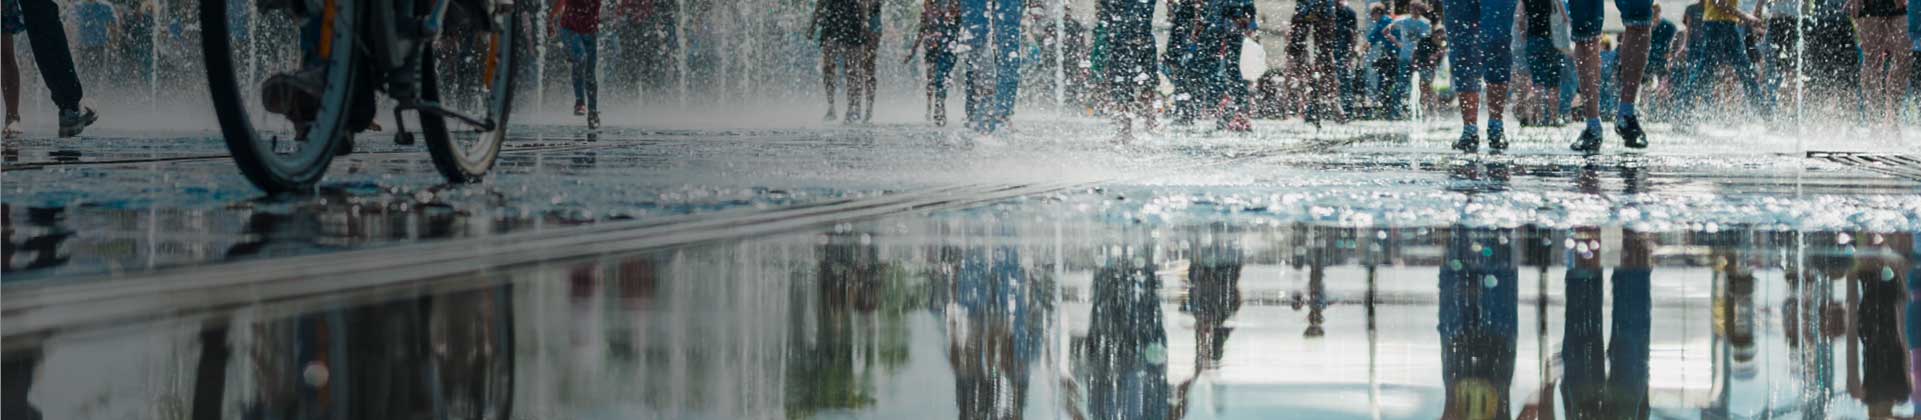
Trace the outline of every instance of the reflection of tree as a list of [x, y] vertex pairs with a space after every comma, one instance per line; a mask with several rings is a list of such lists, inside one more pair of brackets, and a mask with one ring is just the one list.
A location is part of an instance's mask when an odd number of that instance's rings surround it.
[[789, 333], [786, 393], [786, 409], [790, 417], [805, 418], [823, 410], [865, 407], [874, 403], [873, 376], [877, 368], [892, 370], [904, 364], [907, 356], [907, 332], [901, 310], [911, 305], [886, 302], [891, 297], [905, 295], [889, 285], [904, 281], [879, 258], [877, 248], [861, 235], [836, 233], [828, 236], [825, 244], [820, 247], [820, 259], [815, 271], [815, 305], [799, 303], [792, 306], [796, 312], [814, 308], [812, 328], [805, 324], [809, 315], [796, 313], [789, 319], [796, 324]]

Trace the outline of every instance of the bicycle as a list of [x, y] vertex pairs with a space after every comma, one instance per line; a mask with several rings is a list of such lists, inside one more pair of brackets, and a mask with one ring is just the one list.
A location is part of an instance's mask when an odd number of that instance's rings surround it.
[[[261, 0], [249, 11], [246, 0], [202, 0], [200, 11], [202, 46], [212, 102], [229, 151], [249, 182], [269, 193], [296, 193], [310, 190], [325, 174], [334, 156], [351, 152], [355, 133], [373, 127], [376, 89], [394, 100], [395, 143], [405, 145], [415, 143], [403, 113], [413, 113], [436, 169], [451, 183], [477, 182], [493, 167], [505, 137], [512, 107], [516, 64], [520, 51], [523, 8], [509, 0]], [[250, 89], [264, 68], [293, 68], [284, 74], [306, 75], [312, 96], [294, 106], [297, 111], [274, 110], [288, 118], [275, 118], [265, 110], [275, 107], [265, 94]], [[254, 109], [247, 100], [259, 96], [266, 104]], [[454, 119], [462, 127], [450, 129], [448, 119]], [[285, 37], [297, 33], [292, 43]]]

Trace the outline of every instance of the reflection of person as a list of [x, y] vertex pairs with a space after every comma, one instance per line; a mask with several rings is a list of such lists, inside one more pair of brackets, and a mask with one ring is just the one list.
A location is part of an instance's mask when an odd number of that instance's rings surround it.
[[986, 419], [1016, 417], [1024, 410], [1028, 385], [1029, 367], [1039, 354], [1041, 339], [1037, 330], [1039, 318], [1027, 279], [1020, 265], [1018, 251], [1010, 247], [997, 247], [992, 250], [974, 249], [962, 256], [952, 287], [953, 307], [960, 313], [949, 313], [950, 324], [948, 357], [956, 379], [956, 398], [960, 419]]
[[[9, 272], [47, 268], [66, 264], [70, 258], [59, 253], [60, 244], [74, 235], [62, 226], [65, 209], [59, 207], [29, 208], [27, 225], [42, 229], [44, 233], [25, 238], [17, 244], [12, 240], [16, 233], [10, 204], [0, 203], [0, 225], [4, 225], [4, 253], [0, 255], [0, 271]], [[35, 258], [23, 266], [15, 266], [13, 260], [15, 255], [24, 252], [32, 252]]]
[[1188, 272], [1188, 293], [1182, 309], [1194, 316], [1196, 324], [1195, 334], [1197, 354], [1195, 361], [1197, 371], [1210, 366], [1218, 366], [1223, 354], [1225, 344], [1233, 328], [1226, 326], [1226, 322], [1236, 314], [1242, 303], [1239, 285], [1242, 266], [1241, 249], [1234, 243], [1223, 241], [1199, 244], [1190, 254], [1191, 260]]
[[0, 416], [10, 420], [39, 420], [42, 416], [38, 408], [34, 406], [28, 397], [42, 359], [41, 349], [34, 348], [6, 353], [3, 357], [4, 362], [0, 364]]
[[1860, 288], [1861, 294], [1855, 315], [1861, 358], [1861, 388], [1856, 396], [1867, 405], [1870, 418], [1886, 418], [1891, 416], [1893, 406], [1907, 400], [1912, 389], [1903, 367], [1906, 357], [1896, 317], [1902, 309], [1902, 293], [1905, 286], [1902, 277], [1904, 263], [1894, 250], [1907, 247], [1892, 246], [1883, 234], [1862, 234], [1860, 249], [1847, 276]]
[[1439, 320], [1437, 328], [1441, 338], [1442, 367], [1445, 384], [1445, 419], [1510, 419], [1508, 395], [1514, 371], [1517, 322], [1517, 271], [1511, 251], [1513, 229], [1491, 229], [1456, 226], [1447, 238], [1443, 265], [1439, 271]]
[[1077, 419], [1177, 419], [1183, 417], [1185, 393], [1172, 388], [1167, 381], [1167, 342], [1159, 299], [1160, 280], [1155, 274], [1158, 268], [1150, 259], [1154, 252], [1152, 247], [1122, 247], [1116, 254], [1106, 256], [1106, 261], [1093, 277], [1091, 318], [1085, 345], [1078, 349], [1076, 365], [1086, 370], [1078, 374], [1080, 389], [1070, 384], [1068, 395], [1084, 394], [1085, 404], [1068, 404], [1070, 411], [1086, 406], [1087, 413], [1072, 412]]
[[1646, 418], [1650, 321], [1650, 275], [1652, 244], [1647, 236], [1631, 231], [1624, 233], [1621, 263], [1612, 273], [1612, 320], [1604, 357], [1602, 337], [1601, 248], [1598, 229], [1582, 228], [1575, 231], [1573, 239], [1576, 244], [1569, 252], [1565, 284], [1567, 299], [1565, 335], [1561, 353], [1565, 371], [1561, 389], [1571, 417], [1577, 419]]

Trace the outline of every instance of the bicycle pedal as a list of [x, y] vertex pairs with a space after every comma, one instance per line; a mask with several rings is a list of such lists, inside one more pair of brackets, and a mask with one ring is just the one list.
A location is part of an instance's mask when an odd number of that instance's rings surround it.
[[398, 132], [394, 137], [394, 144], [405, 146], [415, 144], [415, 140], [411, 132]]

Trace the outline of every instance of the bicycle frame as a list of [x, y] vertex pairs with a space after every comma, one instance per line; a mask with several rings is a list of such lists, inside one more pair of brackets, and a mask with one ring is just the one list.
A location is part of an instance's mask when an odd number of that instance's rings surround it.
[[[374, 39], [367, 43], [372, 46], [374, 63], [381, 71], [388, 95], [400, 103], [394, 108], [395, 118], [400, 132], [407, 132], [400, 113], [409, 110], [455, 119], [484, 130], [492, 130], [496, 124], [490, 118], [484, 119], [445, 108], [436, 102], [421, 100], [419, 90], [422, 58], [433, 41], [441, 35], [449, 7], [454, 0], [393, 0], [390, 7], [372, 10]], [[482, 30], [491, 31], [498, 30], [485, 2], [495, 0], [467, 0], [475, 4], [470, 6], [485, 13]], [[415, 18], [411, 11], [418, 10], [421, 1], [431, 1], [430, 8], [425, 16]]]

